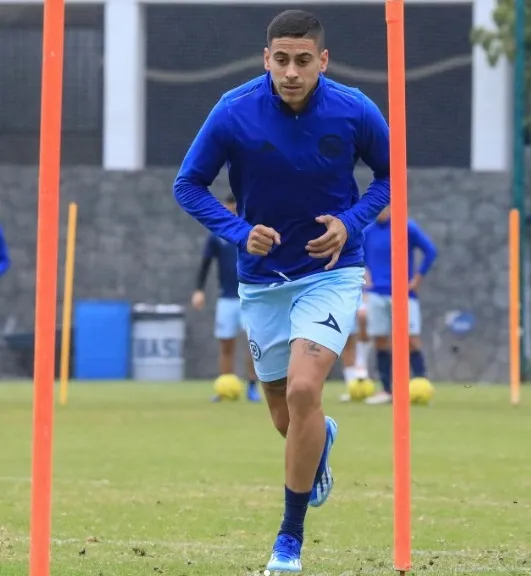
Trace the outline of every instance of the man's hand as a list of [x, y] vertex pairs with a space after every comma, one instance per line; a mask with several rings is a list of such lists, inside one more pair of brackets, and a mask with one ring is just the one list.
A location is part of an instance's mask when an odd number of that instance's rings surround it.
[[266, 256], [272, 249], [273, 245], [280, 245], [281, 241], [279, 233], [272, 228], [261, 225], [256, 225], [251, 231], [248, 237], [247, 244], [247, 252], [253, 255]]
[[192, 307], [197, 310], [200, 311], [204, 308], [205, 304], [205, 295], [204, 291], [200, 290], [196, 290], [192, 295], [191, 302]]
[[418, 273], [417, 272], [412, 279], [409, 284], [409, 291], [418, 292], [419, 289], [422, 281], [422, 275]]
[[308, 242], [306, 249], [311, 257], [316, 258], [331, 258], [331, 261], [325, 266], [325, 270], [329, 270], [334, 267], [338, 260], [344, 245], [348, 237], [347, 231], [343, 222], [339, 219], [330, 215], [316, 217], [317, 222], [323, 224], [327, 227], [327, 232], [318, 238]]

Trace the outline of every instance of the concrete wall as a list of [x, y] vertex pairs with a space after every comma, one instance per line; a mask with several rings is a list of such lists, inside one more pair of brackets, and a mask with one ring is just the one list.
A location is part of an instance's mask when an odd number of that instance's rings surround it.
[[[431, 377], [440, 381], [507, 381], [507, 212], [510, 201], [510, 183], [508, 177], [496, 174], [474, 174], [465, 169], [416, 170], [408, 172], [410, 216], [418, 221], [433, 238], [440, 250], [440, 256], [422, 291], [425, 348]], [[118, 298], [146, 302], [173, 302], [187, 304], [194, 286], [198, 262], [206, 231], [178, 208], [171, 193], [175, 171], [166, 169], [132, 173], [105, 172], [96, 168], [70, 168], [62, 173], [59, 299], [59, 316], [61, 308], [67, 205], [75, 200], [79, 207], [75, 298]], [[34, 315], [37, 173], [35, 168], [0, 167], [0, 221], [4, 227], [12, 258], [12, 269], [0, 282], [0, 330], [8, 319], [16, 324], [16, 330], [31, 330]], [[186, 374], [188, 378], [207, 378], [216, 375], [216, 344], [211, 335], [216, 288], [213, 273], [209, 282], [209, 306], [206, 312], [187, 311]], [[469, 335], [457, 336], [446, 326], [447, 314], [453, 311], [473, 312], [476, 322]], [[9, 350], [0, 347], [0, 374], [11, 375], [17, 371]], [[226, 190], [226, 180], [220, 176], [215, 186], [216, 193]], [[365, 187], [370, 175], [362, 171], [358, 181]]]

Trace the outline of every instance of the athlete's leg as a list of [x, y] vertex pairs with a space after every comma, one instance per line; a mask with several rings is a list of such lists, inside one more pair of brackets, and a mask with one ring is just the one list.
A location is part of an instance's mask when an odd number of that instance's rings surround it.
[[274, 426], [284, 438], [287, 436], [289, 424], [289, 412], [286, 398], [287, 378], [284, 378], [280, 380], [272, 382], [262, 383], [262, 386], [266, 400]]
[[219, 374], [234, 374], [234, 360], [235, 356], [236, 342], [235, 338], [228, 339], [219, 339]]
[[420, 304], [417, 299], [409, 298], [409, 325], [410, 363], [411, 373], [413, 378], [426, 378], [426, 365], [422, 349], [421, 336], [421, 315]]
[[286, 484], [292, 491], [302, 493], [311, 492], [320, 460], [324, 450], [326, 435], [325, 417], [322, 406], [322, 392], [324, 383], [337, 358], [337, 353], [311, 340], [297, 338], [292, 343], [287, 389], [287, 402], [290, 424], [287, 437], [286, 452]]
[[[216, 305], [214, 335], [219, 344], [218, 363], [218, 371], [219, 375], [235, 373], [235, 363], [236, 339], [239, 332], [239, 327], [234, 320], [234, 313], [235, 305], [239, 310], [239, 300], [232, 298], [218, 298]], [[211, 400], [218, 401], [220, 397], [216, 396]]]
[[351, 332], [348, 336], [346, 343], [341, 356], [342, 361], [343, 365], [343, 373], [345, 384], [347, 384], [356, 378], [355, 370], [356, 358], [356, 344], [357, 338], [355, 332]]
[[[345, 270], [316, 275], [293, 287], [295, 292], [290, 316], [291, 322], [291, 350], [286, 391], [286, 399], [289, 422], [286, 443], [286, 473], [284, 517], [267, 568], [271, 570], [301, 571], [300, 553], [304, 535], [304, 524], [308, 506], [320, 506], [327, 500], [333, 485], [332, 473], [328, 463], [328, 457], [337, 433], [337, 425], [332, 419], [324, 416], [322, 405], [322, 392], [324, 383], [333, 365], [342, 352], [353, 322], [355, 312], [360, 300], [363, 277], [362, 270]], [[279, 423], [287, 421], [279, 400], [276, 412]]]
[[382, 383], [383, 391], [374, 395], [366, 400], [367, 404], [375, 405], [388, 403], [392, 401], [391, 362], [392, 361], [390, 336], [391, 332], [391, 320], [390, 297], [371, 293], [367, 297], [367, 327], [368, 335], [372, 338], [376, 352], [376, 359], [379, 375]]
[[239, 316], [235, 317], [235, 310], [239, 312], [239, 300], [236, 298], [218, 298], [216, 306], [214, 336], [219, 340], [219, 374], [234, 374], [236, 343], [236, 339], [239, 333]]
[[358, 311], [357, 318], [357, 327], [355, 357], [356, 376], [361, 379], [367, 378], [369, 373], [368, 366], [368, 362], [371, 346], [371, 341], [367, 331], [367, 316], [366, 295], [364, 296], [364, 302]]

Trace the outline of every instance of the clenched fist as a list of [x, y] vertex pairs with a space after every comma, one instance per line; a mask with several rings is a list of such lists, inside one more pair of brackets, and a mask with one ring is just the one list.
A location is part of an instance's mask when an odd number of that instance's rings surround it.
[[247, 252], [254, 255], [265, 256], [269, 253], [274, 245], [280, 245], [281, 241], [279, 233], [272, 228], [261, 225], [256, 225], [250, 232], [247, 242]]

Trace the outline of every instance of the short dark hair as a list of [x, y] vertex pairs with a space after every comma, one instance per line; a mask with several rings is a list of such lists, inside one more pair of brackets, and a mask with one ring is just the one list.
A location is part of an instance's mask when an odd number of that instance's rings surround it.
[[292, 38], [309, 38], [315, 41], [320, 50], [324, 50], [325, 40], [325, 36], [324, 29], [320, 21], [312, 14], [308, 12], [300, 10], [287, 10], [277, 15], [272, 21], [267, 28], [267, 41], [269, 47], [274, 39], [289, 37]]
[[235, 197], [233, 194], [229, 193], [224, 198], [224, 203], [227, 204], [236, 204], [237, 202]]

